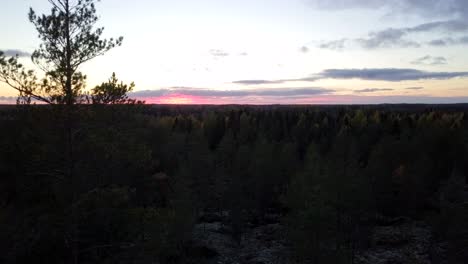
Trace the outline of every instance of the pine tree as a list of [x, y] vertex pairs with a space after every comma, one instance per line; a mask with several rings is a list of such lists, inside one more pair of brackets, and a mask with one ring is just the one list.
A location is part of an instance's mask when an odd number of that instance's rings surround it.
[[78, 71], [81, 65], [105, 53], [115, 47], [121, 45], [123, 38], [112, 39], [102, 39], [103, 28], [94, 28], [98, 19], [96, 12], [95, 3], [99, 0], [48, 0], [52, 6], [51, 13], [47, 15], [39, 15], [31, 8], [29, 14], [29, 20], [35, 27], [42, 42], [39, 47], [31, 56], [33, 63], [45, 73], [45, 77], [40, 81], [34, 71], [26, 69], [18, 60], [18, 56], [7, 59], [0, 51], [0, 81], [4, 82], [19, 92], [21, 97], [34, 99], [49, 104], [64, 104], [71, 105], [83, 101], [86, 76]]

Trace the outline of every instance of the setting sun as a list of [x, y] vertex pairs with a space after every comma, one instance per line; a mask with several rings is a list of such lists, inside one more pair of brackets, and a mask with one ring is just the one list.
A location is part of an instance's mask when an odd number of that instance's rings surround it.
[[167, 95], [158, 97], [154, 97], [146, 99], [147, 104], [148, 103], [159, 104], [197, 104], [204, 103], [205, 100], [196, 96], [187, 95], [181, 94], [170, 94], [172, 95]]

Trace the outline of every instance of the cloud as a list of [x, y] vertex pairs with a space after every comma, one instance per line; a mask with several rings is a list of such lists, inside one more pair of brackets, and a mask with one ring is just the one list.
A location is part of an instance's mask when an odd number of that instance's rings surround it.
[[389, 28], [382, 30], [369, 33], [366, 37], [353, 39], [344, 39], [334, 40], [320, 44], [318, 48], [335, 50], [345, 48], [346, 43], [355, 43], [365, 49], [390, 48], [398, 47], [407, 48], [418, 48], [425, 44], [432, 46], [463, 45], [468, 43], [468, 36], [453, 39], [453, 38], [436, 39], [426, 43], [422, 43], [412, 40], [411, 37], [417, 34], [423, 34], [432, 32], [436, 32], [446, 34], [456, 34], [468, 32], [468, 22], [460, 20], [447, 20], [443, 21], [424, 23], [413, 27], [397, 28]]
[[344, 49], [345, 47], [345, 45], [348, 40], [349, 39], [338, 39], [340, 40], [336, 40], [325, 42], [319, 45], [319, 48], [323, 49], [340, 50]]
[[308, 53], [309, 52], [309, 48], [305, 46], [303, 46], [298, 50], [302, 53]]
[[130, 93], [131, 97], [142, 98], [142, 99], [146, 98], [167, 96], [174, 95], [181, 95], [203, 97], [248, 97], [252, 96], [271, 97], [294, 97], [320, 95], [327, 94], [331, 94], [335, 92], [335, 90], [316, 87], [306, 87], [284, 88], [251, 89], [243, 90], [219, 90], [202, 88], [180, 87], [171, 87], [173, 88], [141, 91]]
[[284, 81], [282, 80], [262, 80], [258, 79], [260, 80], [243, 80], [233, 81], [232, 83], [236, 84], [249, 85], [253, 85], [270, 84], [277, 84], [284, 83]]
[[394, 89], [384, 88], [367, 88], [365, 89], [356, 90], [353, 92], [358, 93], [370, 93], [386, 91], [394, 91]]
[[17, 100], [17, 97], [11, 96], [0, 96], [0, 104], [16, 104]]
[[425, 79], [443, 80], [461, 77], [468, 77], [468, 72], [432, 72], [413, 69], [389, 68], [373, 68], [368, 69], [328, 69], [317, 75], [324, 79], [328, 78], [331, 79], [356, 79], [380, 81], [387, 81], [394, 82], [414, 80], [427, 80]]
[[423, 87], [408, 87], [404, 89], [408, 90], [421, 90], [425, 88]]
[[248, 53], [246, 52], [243, 52], [239, 53], [239, 56], [248, 56]]
[[390, 1], [378, 0], [342, 0], [338, 1], [320, 0], [309, 0], [310, 4], [317, 8], [329, 10], [337, 10], [357, 8], [380, 8], [386, 5]]
[[292, 82], [296, 81], [303, 82], [313, 82], [317, 81], [324, 78], [322, 78], [322, 77], [318, 75], [314, 75], [314, 76], [307, 77], [296, 79], [285, 79], [280, 81], [287, 82]]
[[447, 39], [436, 39], [434, 40], [433, 40], [427, 43], [431, 46], [447, 46]]
[[462, 32], [466, 32], [468, 29], [468, 24], [466, 21], [458, 20], [448, 20], [444, 21], [441, 21], [426, 23], [421, 24], [413, 27], [403, 28], [404, 31], [411, 33], [422, 33], [432, 31], [437, 31], [453, 33]]
[[468, 77], [468, 72], [440, 72], [424, 71], [415, 69], [395, 68], [366, 68], [364, 69], [328, 69], [312, 75], [308, 77], [292, 79], [268, 80], [247, 80], [235, 81], [231, 83], [247, 85], [276, 84], [291, 82], [313, 82], [324, 79], [356, 79], [376, 81], [385, 81], [394, 82], [420, 80], [444, 80], [456, 78]]
[[309, 3], [315, 8], [330, 10], [361, 9], [385, 9], [388, 14], [412, 14], [427, 18], [452, 16], [465, 17], [468, 11], [468, 1], [464, 0], [342, 0], [338, 1], [322, 0], [308, 0]]
[[229, 53], [225, 51], [218, 49], [212, 49], [209, 51], [212, 56], [217, 57], [224, 57], [229, 56]]
[[428, 55], [423, 57], [422, 57], [415, 60], [411, 62], [412, 64], [417, 65], [443, 65], [447, 64], [447, 60], [445, 57], [439, 56], [434, 57], [432, 56]]
[[273, 84], [280, 84], [290, 82], [314, 82], [323, 78], [317, 75], [312, 76], [308, 77], [293, 79], [289, 79], [269, 80], [260, 80], [262, 79], [254, 80], [243, 80], [233, 81], [232, 83], [236, 84], [247, 85], [254, 85]]
[[468, 97], [438, 97], [423, 95], [419, 96], [409, 95], [387, 95], [383, 96], [375, 95], [346, 95], [342, 96], [334, 95], [329, 96], [329, 101], [333, 101], [334, 103], [345, 104], [445, 104], [468, 103]]
[[[336, 10], [360, 9], [383, 10], [387, 17], [403, 15], [415, 15], [432, 22], [420, 24], [412, 27], [393, 28], [389, 28], [378, 31], [370, 32], [366, 37], [349, 39], [332, 40], [319, 45], [320, 48], [336, 50], [344, 48], [348, 44], [354, 43], [365, 49], [390, 48], [398, 47], [403, 48], [411, 47], [416, 48], [426, 45], [433, 46], [468, 45], [468, 36], [453, 36], [461, 33], [468, 34], [468, 1], [464, 0], [341, 0], [337, 1], [321, 0], [306, 0], [315, 8], [331, 11]], [[427, 42], [418, 42], [413, 39], [419, 34], [425, 34], [429, 32], [448, 35], [450, 36], [431, 40]]]
[[404, 37], [408, 33], [403, 29], [398, 29], [390, 28], [385, 30], [374, 32], [369, 33], [368, 37], [366, 38], [355, 39], [354, 41], [362, 47], [366, 49], [386, 48], [397, 47], [413, 47], [417, 48], [421, 46], [420, 44], [414, 41], [404, 39]]
[[427, 43], [428, 45], [438, 47], [448, 46], [459, 45], [467, 45], [468, 43], [468, 36], [463, 36], [461, 37], [455, 38], [449, 37], [445, 38], [435, 39]]
[[[16, 56], [17, 54], [20, 57], [29, 57], [32, 55], [28, 52], [16, 49], [6, 49], [8, 50], [3, 50], [4, 55], [8, 57]], [[2, 51], [1, 49], [0, 51]]]

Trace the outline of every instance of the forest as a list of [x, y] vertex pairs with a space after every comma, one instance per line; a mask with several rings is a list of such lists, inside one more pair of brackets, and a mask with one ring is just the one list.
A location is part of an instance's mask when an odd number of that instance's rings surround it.
[[325, 264], [436, 263], [462, 264], [468, 261], [468, 105], [332, 105], [328, 106], [288, 105], [255, 106], [251, 105], [150, 105], [130, 96], [136, 84], [123, 84], [114, 73], [109, 80], [90, 89], [86, 87], [87, 76], [79, 70], [82, 65], [122, 44], [123, 37], [102, 39], [103, 28], [96, 28], [97, 16], [94, 0], [50, 0], [51, 14], [38, 16], [32, 8], [28, 18], [37, 30], [41, 44], [31, 57], [36, 70], [28, 70], [18, 56], [8, 57], [0, 50], [0, 83], [17, 92], [17, 105], [0, 105], [0, 263], [63, 263], [84, 264], [99, 263], [172, 264], [195, 263], [290, 264], [297, 263]]
[[[247, 231], [253, 227], [275, 222], [283, 228], [277, 231], [285, 246], [284, 253], [290, 261], [301, 263], [364, 263], [358, 256], [373, 246], [373, 227], [394, 225], [398, 221], [423, 223], [430, 232], [430, 245], [425, 253], [432, 263], [463, 263], [467, 260], [468, 232], [467, 182], [468, 168], [468, 122], [466, 105], [440, 106], [406, 105], [362, 106], [156, 106], [132, 104], [128, 105], [87, 105], [74, 108], [72, 114], [72, 139], [68, 137], [64, 106], [5, 106], [1, 108], [0, 165], [1, 184], [0, 242], [5, 253], [0, 256], [2, 263], [70, 263], [74, 256], [79, 263], [198, 263], [219, 253], [194, 241], [193, 230], [198, 223], [220, 222], [233, 243], [233, 251], [242, 246]], [[410, 260], [410, 251], [402, 263], [425, 263]]]

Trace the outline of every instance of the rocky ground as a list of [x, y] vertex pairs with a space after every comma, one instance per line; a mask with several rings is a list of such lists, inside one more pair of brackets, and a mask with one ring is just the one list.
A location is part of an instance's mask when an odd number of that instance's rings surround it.
[[227, 226], [223, 224], [223, 219], [214, 217], [214, 221], [202, 222], [196, 225], [193, 232], [193, 242], [195, 247], [206, 253], [205, 263], [234, 264], [238, 263], [241, 264], [272, 264], [287, 263], [287, 252], [289, 251], [284, 240], [284, 227], [279, 223], [280, 217], [274, 215], [272, 221], [257, 226], [251, 225], [244, 231], [239, 243], [232, 237], [231, 232]]
[[[291, 264], [288, 244], [284, 239], [285, 228], [280, 221], [280, 217], [276, 215], [271, 216], [269, 222], [246, 228], [239, 244], [231, 235], [231, 231], [224, 223], [223, 214], [202, 217], [202, 221], [196, 225], [193, 232], [193, 245], [201, 254], [201, 263], [214, 264]], [[442, 255], [444, 250], [443, 245], [434, 244], [430, 227], [423, 222], [414, 221], [408, 218], [396, 218], [381, 220], [374, 229], [371, 239], [371, 246], [357, 257], [357, 264], [420, 264], [443, 263], [434, 259], [434, 251], [438, 256]]]
[[433, 263], [431, 257], [435, 244], [434, 244], [431, 230], [429, 226], [422, 222], [413, 221], [406, 218], [401, 218], [388, 225], [381, 225], [374, 228], [371, 240], [371, 247], [359, 254], [357, 263], [362, 264], [389, 264], [393, 263], [424, 264], [429, 264]]

